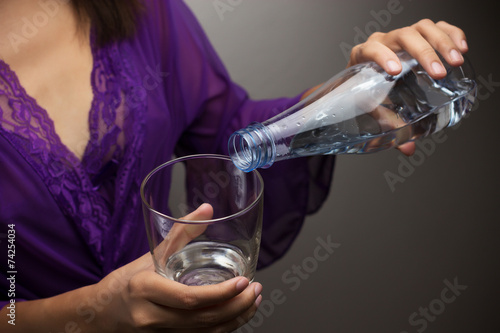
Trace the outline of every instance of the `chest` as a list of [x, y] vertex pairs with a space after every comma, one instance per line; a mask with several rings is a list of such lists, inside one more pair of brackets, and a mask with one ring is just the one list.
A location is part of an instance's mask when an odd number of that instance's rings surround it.
[[[60, 59], [60, 68], [53, 62], [38, 63], [33, 73], [20, 67], [13, 67], [0, 60], [0, 137], [13, 153], [7, 159], [13, 163], [6, 165], [16, 173], [20, 173], [14, 162], [24, 166], [26, 173], [31, 173], [46, 195], [43, 200], [51, 201], [54, 213], [62, 216], [61, 223], [69, 223], [76, 234], [81, 234], [97, 262], [107, 269], [125, 260], [125, 254], [114, 250], [128, 247], [114, 242], [133, 243], [137, 232], [136, 228], [124, 237], [116, 238], [124, 226], [136, 226], [140, 216], [139, 186], [143, 176], [141, 172], [141, 159], [144, 147], [144, 123], [147, 116], [146, 95], [141, 93], [141, 76], [136, 69], [144, 66], [131, 66], [131, 48], [116, 44], [100, 48], [91, 47], [91, 56], [72, 59]], [[81, 160], [71, 153], [71, 148], [86, 147]], [[53, 223], [49, 216], [42, 214], [44, 223]], [[71, 141], [64, 137], [64, 130], [68, 135], [76, 145], [71, 146]], [[30, 221], [31, 225], [38, 226], [37, 221]], [[40, 80], [46, 85], [39, 84]]]
[[62, 46], [60, 50], [44, 57], [38, 58], [28, 64], [15, 64], [11, 67], [16, 74], [27, 95], [33, 98], [40, 108], [44, 109], [53, 124], [56, 133], [63, 144], [78, 158], [82, 158], [90, 135], [89, 130], [89, 113], [92, 106], [93, 92], [91, 81], [94, 61], [90, 43], [75, 43]]

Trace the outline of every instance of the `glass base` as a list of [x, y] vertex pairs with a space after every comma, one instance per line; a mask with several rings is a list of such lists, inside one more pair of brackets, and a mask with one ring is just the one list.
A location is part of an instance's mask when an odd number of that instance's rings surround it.
[[172, 255], [168, 260], [165, 266], [165, 273], [167, 277], [173, 280], [187, 285], [196, 286], [217, 284], [238, 276], [245, 276], [248, 270], [248, 265], [247, 261], [240, 250], [236, 247], [228, 244], [213, 242], [196, 242], [186, 246], [180, 251]]

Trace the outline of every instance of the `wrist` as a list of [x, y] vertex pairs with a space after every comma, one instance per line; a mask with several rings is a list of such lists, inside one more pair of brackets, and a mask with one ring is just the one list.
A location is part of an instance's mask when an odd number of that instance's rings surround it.
[[130, 277], [125, 267], [123, 267], [112, 272], [107, 276], [96, 284], [92, 286], [91, 294], [81, 303], [80, 312], [84, 317], [85, 325], [97, 332], [124, 332], [124, 329], [120, 329], [121, 326], [129, 322], [129, 311], [126, 298], [127, 290]]
[[98, 286], [95, 284], [76, 289], [60, 295], [42, 300], [41, 308], [44, 309], [43, 317], [39, 320], [57, 324], [57, 331], [70, 332], [105, 332], [100, 329], [100, 322], [98, 314], [99, 309], [94, 306], [97, 299], [98, 291]]

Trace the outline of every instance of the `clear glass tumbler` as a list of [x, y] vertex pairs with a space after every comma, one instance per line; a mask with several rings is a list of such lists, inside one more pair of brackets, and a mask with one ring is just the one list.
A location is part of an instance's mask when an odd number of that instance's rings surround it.
[[[255, 274], [261, 237], [263, 206], [263, 181], [257, 170], [247, 173], [238, 169], [227, 156], [215, 155], [193, 155], [175, 159], [159, 166], [146, 177], [141, 186], [141, 195], [144, 215], [150, 248], [155, 266], [157, 272], [165, 277], [187, 285], [206, 285], [219, 283], [237, 276], [246, 276], [251, 282]], [[203, 204], [210, 204], [213, 209], [213, 217], [207, 220], [189, 220], [183, 218]]]

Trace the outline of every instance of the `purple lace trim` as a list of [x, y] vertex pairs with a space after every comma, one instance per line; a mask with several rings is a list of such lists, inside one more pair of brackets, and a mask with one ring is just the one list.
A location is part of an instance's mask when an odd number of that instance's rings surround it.
[[[98, 49], [91, 38], [94, 65], [91, 79], [94, 96], [89, 116], [90, 138], [81, 161], [62, 143], [47, 112], [37, 104], [35, 100], [28, 95], [15, 74], [6, 63], [0, 60], [0, 133], [12, 144], [39, 175], [65, 215], [77, 224], [96, 258], [104, 267], [105, 272], [110, 270], [117, 255], [110, 253], [116, 245], [116, 229], [133, 221], [140, 206], [138, 198], [140, 183], [139, 173], [140, 154], [143, 138], [143, 122], [146, 105], [144, 96], [140, 96], [138, 74], [133, 70], [125, 56], [127, 52], [126, 48], [114, 45]], [[126, 103], [130, 99], [135, 103]]]

